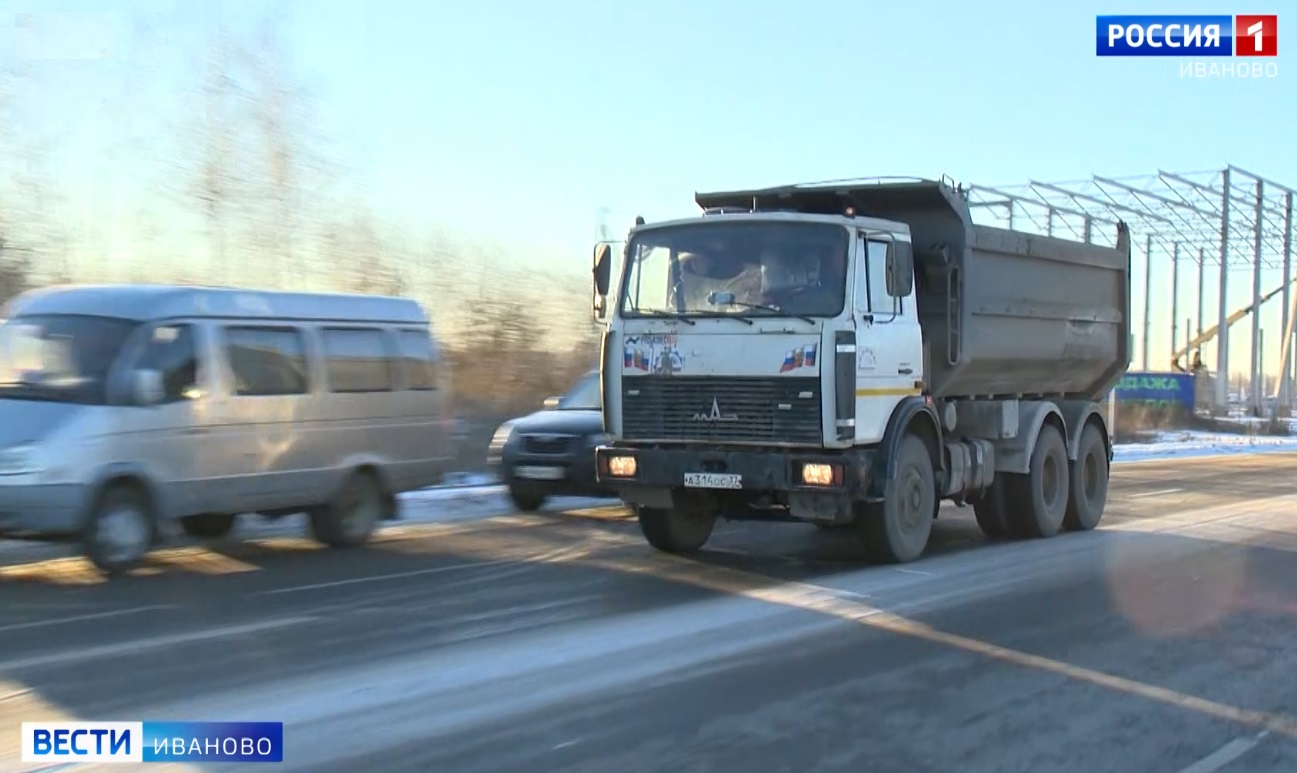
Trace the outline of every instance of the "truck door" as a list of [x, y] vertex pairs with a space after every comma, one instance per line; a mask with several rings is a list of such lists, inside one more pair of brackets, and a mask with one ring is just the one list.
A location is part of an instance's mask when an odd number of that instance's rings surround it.
[[918, 394], [922, 376], [922, 338], [913, 304], [913, 294], [906, 298], [893, 298], [887, 293], [886, 276], [887, 255], [894, 245], [891, 233], [860, 233], [855, 280], [855, 316], [858, 321], [857, 352], [856, 430], [858, 442], [867, 443], [881, 441], [895, 406], [906, 396]]

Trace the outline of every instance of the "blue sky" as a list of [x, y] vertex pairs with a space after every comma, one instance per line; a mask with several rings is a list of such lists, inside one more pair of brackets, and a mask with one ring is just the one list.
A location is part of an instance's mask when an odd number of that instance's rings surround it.
[[[153, 11], [164, 18], [172, 59], [159, 78], [193, 77], [184, 64], [213, 20], [250, 27], [272, 7], [282, 14], [294, 56], [321, 98], [321, 121], [381, 212], [415, 223], [442, 223], [507, 244], [520, 259], [585, 268], [597, 208], [607, 206], [618, 231], [638, 212], [651, 219], [691, 214], [693, 190], [869, 175], [952, 175], [958, 180], [987, 184], [1218, 168], [1230, 163], [1297, 187], [1297, 79], [1285, 35], [1276, 79], [1182, 79], [1174, 59], [1097, 59], [1093, 39], [1095, 13], [1279, 13], [1283, 1], [1066, 3], [917, 0], [901, 4], [822, 0], [800, 3], [659, 0], [631, 5], [590, 1], [439, 3], [323, 0], [165, 3], [148, 0], [7, 0], [14, 12], [94, 11], [120, 20]], [[98, 65], [83, 62], [49, 95], [70, 116]], [[1154, 352], [1166, 351], [1167, 323], [1154, 322]], [[1245, 297], [1249, 281], [1238, 274], [1233, 286]], [[1234, 352], [1247, 343], [1235, 335]]]

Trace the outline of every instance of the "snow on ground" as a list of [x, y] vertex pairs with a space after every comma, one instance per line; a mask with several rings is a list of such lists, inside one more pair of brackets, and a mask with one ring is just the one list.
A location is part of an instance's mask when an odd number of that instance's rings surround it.
[[1194, 430], [1172, 430], [1155, 433], [1151, 442], [1117, 444], [1114, 449], [1114, 462], [1144, 461], [1158, 459], [1265, 453], [1270, 452], [1297, 451], [1297, 436], [1245, 435]]

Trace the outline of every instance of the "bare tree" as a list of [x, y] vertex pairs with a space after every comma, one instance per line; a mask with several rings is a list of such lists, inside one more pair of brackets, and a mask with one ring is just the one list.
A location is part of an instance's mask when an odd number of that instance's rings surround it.
[[223, 27], [217, 30], [209, 51], [207, 65], [202, 84], [204, 103], [202, 134], [202, 159], [193, 193], [202, 211], [211, 245], [209, 276], [228, 276], [228, 246], [232, 200], [237, 182], [235, 124], [236, 116], [235, 103], [239, 96], [239, 87], [231, 75], [234, 46], [227, 30]]
[[29, 256], [24, 250], [11, 246], [0, 233], [0, 303], [4, 303], [30, 288], [31, 265]]

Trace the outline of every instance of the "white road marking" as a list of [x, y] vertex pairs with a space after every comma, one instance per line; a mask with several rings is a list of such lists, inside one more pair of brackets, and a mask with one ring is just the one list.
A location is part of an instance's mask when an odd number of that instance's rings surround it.
[[1170, 488], [1160, 490], [1134, 493], [1127, 495], [1127, 498], [1133, 499], [1159, 496], [1183, 492], [1185, 490], [1181, 488]]
[[1255, 736], [1248, 738], [1237, 738], [1221, 747], [1211, 754], [1182, 769], [1179, 773], [1213, 773], [1227, 766], [1245, 754], [1256, 746], [1268, 735], [1270, 731], [1264, 731]]
[[170, 605], [154, 605], [127, 609], [87, 614], [55, 619], [9, 624], [0, 626], [0, 633], [60, 625], [92, 620], [96, 620], [175, 608]]
[[235, 625], [178, 634], [174, 634], [46, 654], [4, 661], [0, 661], [0, 672], [87, 661], [164, 648], [179, 644], [185, 644], [262, 632], [299, 625], [316, 621], [317, 617], [299, 616], [247, 624]]

